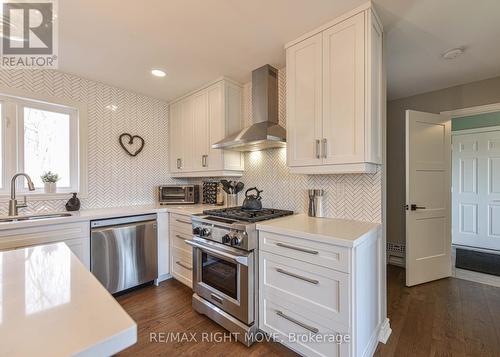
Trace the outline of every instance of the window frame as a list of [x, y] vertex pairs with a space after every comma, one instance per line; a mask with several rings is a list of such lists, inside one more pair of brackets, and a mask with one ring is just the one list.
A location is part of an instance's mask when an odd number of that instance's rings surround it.
[[65, 199], [71, 192], [77, 192], [81, 198], [86, 198], [88, 194], [87, 145], [87, 107], [80, 103], [38, 94], [28, 93], [14, 89], [0, 88], [0, 102], [2, 106], [1, 114], [2, 122], [2, 148], [3, 163], [1, 172], [3, 185], [0, 189], [0, 201], [7, 201], [10, 197], [10, 184], [12, 176], [17, 172], [23, 172], [24, 168], [24, 107], [68, 114], [70, 122], [70, 136], [69, 140], [70, 150], [70, 187], [58, 187], [56, 193], [45, 193], [41, 187], [31, 193], [26, 187], [25, 180], [18, 179], [16, 192], [20, 195], [24, 195], [33, 200]]

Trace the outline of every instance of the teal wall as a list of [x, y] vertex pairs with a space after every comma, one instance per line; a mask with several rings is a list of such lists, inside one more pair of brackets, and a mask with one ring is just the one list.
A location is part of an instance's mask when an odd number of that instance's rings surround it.
[[491, 112], [493, 113], [488, 113], [468, 116], [455, 118], [452, 118], [452, 131], [456, 131], [461, 130], [487, 127], [494, 126], [500, 126], [500, 112]]

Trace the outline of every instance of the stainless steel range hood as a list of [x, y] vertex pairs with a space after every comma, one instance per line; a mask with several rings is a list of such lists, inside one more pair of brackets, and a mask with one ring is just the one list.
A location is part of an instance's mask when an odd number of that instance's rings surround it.
[[273, 148], [280, 148], [286, 146], [286, 132], [284, 128], [278, 124], [278, 70], [269, 65], [266, 65], [257, 69], [252, 72], [252, 112], [253, 124], [240, 131], [235, 133], [212, 145], [212, 148], [219, 149], [225, 149], [239, 151], [254, 151]]

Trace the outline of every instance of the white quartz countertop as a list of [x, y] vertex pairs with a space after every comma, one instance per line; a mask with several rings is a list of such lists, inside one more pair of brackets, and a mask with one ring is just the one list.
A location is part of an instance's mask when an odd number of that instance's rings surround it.
[[0, 356], [109, 356], [137, 343], [137, 325], [116, 301], [71, 252], [64, 242], [36, 247], [0, 252]]
[[203, 212], [203, 210], [221, 208], [217, 206], [200, 204], [188, 205], [166, 205], [153, 204], [149, 205], [144, 205], [91, 209], [86, 209], [75, 212], [68, 212], [73, 215], [69, 217], [54, 218], [46, 219], [5, 222], [0, 223], [0, 230], [40, 226], [51, 224], [68, 223], [82, 221], [86, 221], [116, 217], [135, 215], [150, 214], [164, 212], [168, 212], [186, 215], [198, 214]]
[[368, 233], [378, 228], [381, 225], [374, 223], [352, 220], [310, 217], [306, 214], [296, 214], [281, 218], [260, 222], [256, 225], [259, 231], [296, 236], [322, 241], [328, 240], [332, 244], [352, 247], [361, 243]]

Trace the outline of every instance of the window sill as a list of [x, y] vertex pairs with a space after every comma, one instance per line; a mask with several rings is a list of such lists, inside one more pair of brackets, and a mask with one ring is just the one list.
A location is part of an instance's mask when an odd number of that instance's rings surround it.
[[[31, 192], [18, 191], [16, 194], [16, 198], [18, 202], [22, 202], [24, 200], [24, 196], [26, 196], [28, 202], [33, 201], [38, 201], [59, 200], [69, 200], [72, 196], [73, 191], [67, 191], [52, 193], [44, 193], [43, 191], [37, 192]], [[2, 193], [0, 196], [0, 202], [8, 202], [10, 199], [10, 193]], [[83, 193], [78, 193], [78, 198], [87, 198], [87, 195]]]

